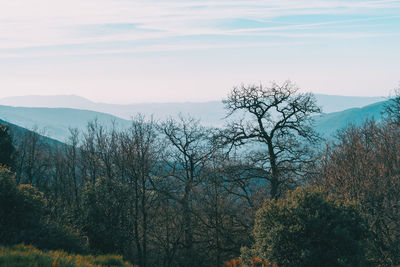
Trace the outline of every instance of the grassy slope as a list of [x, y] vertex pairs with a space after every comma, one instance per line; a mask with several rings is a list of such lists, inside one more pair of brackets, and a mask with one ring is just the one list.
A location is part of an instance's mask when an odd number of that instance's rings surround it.
[[39, 250], [34, 247], [21, 244], [9, 247], [0, 246], [0, 266], [15, 267], [64, 267], [100, 267], [105, 266], [109, 267], [113, 266], [130, 267], [134, 267], [129, 262], [123, 261], [122, 256], [112, 255], [98, 255], [100, 256], [70, 254], [63, 251], [43, 251]]

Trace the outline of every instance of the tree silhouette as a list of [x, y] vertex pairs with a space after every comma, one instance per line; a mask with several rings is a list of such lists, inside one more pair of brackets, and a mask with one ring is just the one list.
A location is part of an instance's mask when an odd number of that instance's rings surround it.
[[388, 102], [389, 103], [385, 106], [385, 110], [384, 111], [389, 117], [392, 121], [393, 122], [399, 125], [400, 125], [400, 84], [399, 87], [394, 90], [395, 94]]
[[243, 118], [229, 123], [223, 134], [226, 143], [230, 143], [234, 146], [240, 146], [252, 142], [257, 144], [257, 149], [252, 150], [248, 157], [255, 168], [257, 175], [269, 181], [270, 185], [270, 197], [275, 198], [280, 195], [280, 188], [282, 184], [294, 182], [293, 177], [302, 173], [303, 167], [312, 160], [306, 143], [318, 141], [318, 136], [313, 129], [311, 116], [322, 111], [316, 104], [313, 95], [309, 93], [305, 94], [297, 93], [298, 89], [292, 82], [288, 81], [280, 85], [273, 83], [268, 88], [261, 85], [254, 85], [234, 87], [224, 102], [229, 117], [238, 112], [244, 111]]
[[12, 143], [12, 138], [9, 131], [9, 127], [5, 125], [1, 124], [0, 125], [0, 163], [9, 167], [13, 167], [13, 157], [15, 150], [15, 149]]

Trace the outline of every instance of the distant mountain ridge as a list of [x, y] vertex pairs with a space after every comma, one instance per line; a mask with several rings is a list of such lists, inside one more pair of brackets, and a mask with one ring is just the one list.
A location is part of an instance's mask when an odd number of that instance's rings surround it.
[[379, 122], [384, 116], [383, 112], [388, 102], [386, 101], [382, 101], [360, 108], [356, 108], [348, 109], [343, 111], [324, 114], [315, 117], [315, 129], [323, 136], [329, 138], [333, 136], [337, 131], [350, 125], [359, 126], [363, 123], [368, 119], [373, 119]]
[[[25, 128], [6, 121], [0, 119], [0, 124], [6, 125], [9, 127], [11, 135], [13, 139], [14, 144], [18, 144], [16, 143], [23, 141], [19, 139], [25, 134], [29, 132], [31, 132], [31, 130]], [[39, 139], [40, 141], [50, 145], [51, 147], [55, 147], [62, 144], [60, 141], [44, 136], [39, 134]]]
[[0, 100], [1, 105], [15, 106], [32, 107], [70, 107], [74, 106], [74, 108], [78, 108], [80, 106], [86, 105], [95, 104], [95, 102], [80, 96], [76, 95], [27, 95], [25, 96], [14, 96], [2, 98]]
[[[201, 119], [207, 125], [222, 126], [224, 118], [226, 114], [224, 107], [221, 101], [198, 102], [156, 103], [145, 103], [122, 105], [117, 104], [97, 103], [76, 95], [66, 95], [44, 96], [33, 95], [29, 96], [19, 96], [0, 99], [0, 105], [20, 107], [37, 107], [60, 108], [68, 108], [88, 110], [111, 114], [124, 119], [130, 119], [139, 112], [147, 116], [153, 115], [155, 119], [164, 119], [170, 116], [175, 116], [179, 113], [188, 114]], [[384, 97], [359, 97], [315, 94], [318, 105], [322, 106], [324, 113], [328, 113], [340, 111], [351, 108], [360, 107], [385, 100]]]
[[112, 115], [88, 110], [83, 110], [67, 108], [42, 108], [20, 107], [0, 106], [0, 119], [17, 125], [29, 129], [37, 128], [44, 131], [44, 134], [49, 137], [64, 142], [69, 135], [69, 128], [77, 128], [81, 130], [85, 129], [89, 122], [96, 120], [102, 125], [106, 127], [111, 127], [113, 123], [118, 127], [122, 128], [127, 128], [131, 122]]
[[[120, 117], [130, 118], [136, 114], [135, 111], [140, 112], [147, 116], [154, 115], [154, 119], [161, 120], [170, 116], [175, 117], [178, 113], [189, 114], [200, 119], [203, 124], [207, 126], [223, 126], [224, 120], [226, 113], [221, 102], [189, 103], [165, 103], [143, 104], [124, 105], [102, 104], [92, 102], [86, 99], [74, 96], [69, 96], [74, 100], [78, 100], [81, 105], [87, 105], [85, 109], [70, 108], [16, 107], [0, 105], [0, 119], [30, 129], [36, 127], [40, 129], [44, 129], [47, 136], [63, 142], [69, 135], [69, 128], [77, 128], [81, 130], [85, 129], [89, 121], [97, 120], [102, 125], [106, 127], [110, 127], [114, 124], [120, 129], [127, 129], [131, 124], [130, 120]], [[315, 116], [315, 126], [316, 130], [326, 137], [332, 136], [337, 130], [352, 124], [359, 125], [367, 118], [381, 119], [385, 101], [383, 101], [360, 107], [355, 107], [341, 111], [333, 112]], [[350, 99], [347, 97], [343, 97], [337, 97], [331, 104], [341, 100], [342, 106], [354, 105], [375, 100], [375, 98], [365, 98], [353, 99], [353, 103], [349, 103]], [[101, 107], [115, 112], [100, 112], [89, 110]], [[122, 113], [126, 111], [125, 116], [116, 116], [111, 114]], [[57, 101], [51, 101], [48, 105], [58, 105]], [[49, 100], [49, 98], [38, 97], [41, 99]], [[38, 101], [36, 105], [43, 104]], [[64, 101], [67, 98], [61, 97]]]

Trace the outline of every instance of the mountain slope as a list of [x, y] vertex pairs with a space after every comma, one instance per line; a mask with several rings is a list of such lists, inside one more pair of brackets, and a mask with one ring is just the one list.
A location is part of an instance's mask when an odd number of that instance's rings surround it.
[[376, 103], [360, 108], [356, 108], [348, 109], [343, 111], [330, 113], [317, 116], [315, 119], [315, 129], [321, 134], [325, 137], [331, 137], [339, 130], [348, 126], [353, 125], [357, 126], [362, 124], [367, 119], [374, 119], [378, 121], [382, 119], [384, 115], [382, 113], [387, 102], [386, 101]]
[[[6, 125], [9, 127], [11, 135], [13, 139], [14, 144], [17, 144], [22, 141], [21, 138], [22, 137], [27, 133], [31, 132], [31, 131], [27, 129], [9, 122], [0, 119], [0, 124]], [[62, 144], [63, 143], [59, 141], [45, 136], [39, 135], [39, 141], [50, 145], [50, 147], [55, 147]]]
[[359, 108], [387, 100], [385, 97], [368, 97], [348, 96], [330, 95], [318, 94], [314, 94], [317, 101], [318, 105], [322, 106], [323, 113], [330, 113], [342, 111], [353, 108]]
[[82, 108], [95, 103], [89, 100], [79, 96], [73, 95], [29, 95], [25, 96], [19, 96], [7, 97], [0, 99], [0, 105], [14, 106], [27, 107], [54, 107], [77, 108]]
[[0, 106], [0, 119], [4, 120], [17, 125], [30, 129], [38, 128], [40, 130], [44, 130], [46, 136], [56, 139], [60, 141], [65, 141], [69, 134], [69, 128], [77, 128], [82, 130], [86, 128], [87, 123], [96, 119], [100, 124], [106, 127], [111, 127], [113, 122], [115, 122], [117, 127], [126, 128], [130, 125], [129, 121], [118, 118], [112, 115], [108, 114], [85, 110], [61, 108], [32, 108], [18, 107]]

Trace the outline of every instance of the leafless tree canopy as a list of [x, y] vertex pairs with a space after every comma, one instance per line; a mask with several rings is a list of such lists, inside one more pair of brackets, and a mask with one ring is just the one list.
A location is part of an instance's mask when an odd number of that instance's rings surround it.
[[260, 85], [243, 85], [233, 88], [227, 99], [223, 101], [228, 112], [228, 117], [240, 112], [245, 116], [240, 120], [233, 121], [228, 124], [224, 133], [225, 142], [237, 146], [252, 142], [258, 144], [257, 148], [251, 153], [250, 157], [255, 165], [265, 172], [265, 177], [271, 184], [270, 197], [278, 197], [280, 185], [294, 178], [290, 176], [299, 174], [306, 163], [310, 161], [307, 144], [318, 141], [318, 136], [312, 127], [312, 116], [322, 111], [316, 104], [312, 94], [304, 94], [298, 93], [298, 89], [292, 82], [288, 81], [281, 85], [274, 83], [267, 87]]

